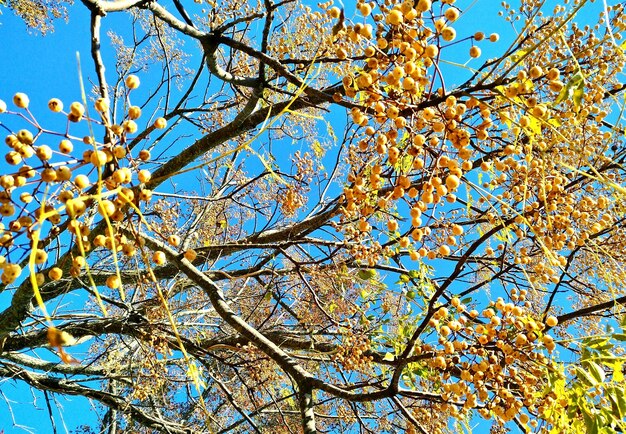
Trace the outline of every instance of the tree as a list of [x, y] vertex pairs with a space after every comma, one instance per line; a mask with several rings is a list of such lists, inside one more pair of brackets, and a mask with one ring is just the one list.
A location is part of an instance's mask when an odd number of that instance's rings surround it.
[[[479, 418], [494, 432], [623, 432], [625, 426], [624, 357], [625, 201], [621, 78], [624, 62], [622, 35], [626, 22], [623, 6], [575, 0], [548, 11], [543, 2], [523, 0], [513, 7], [503, 3], [503, 17], [516, 32], [508, 46], [494, 45], [500, 37], [464, 17], [472, 2], [448, 0], [345, 4], [345, 10], [329, 2], [315, 6], [293, 1], [172, 3], [140, 0], [82, 0], [91, 17], [91, 85], [71, 104], [52, 97], [47, 115], [20, 91], [0, 107], [8, 148], [0, 182], [2, 287], [11, 300], [0, 312], [0, 377], [51, 395], [79, 395], [98, 407], [100, 425], [84, 428], [90, 432], [384, 432], [437, 433], [469, 431]], [[128, 28], [102, 36], [107, 20], [122, 13]], [[112, 59], [103, 55], [104, 39], [116, 49]]]

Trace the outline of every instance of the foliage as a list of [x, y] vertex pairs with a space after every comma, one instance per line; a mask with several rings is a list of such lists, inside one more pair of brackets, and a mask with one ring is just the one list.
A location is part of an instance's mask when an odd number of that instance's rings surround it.
[[[622, 74], [625, 7], [577, 0], [551, 7], [533, 0], [503, 6], [502, 16], [517, 31], [508, 47], [470, 18], [472, 1], [357, 2], [341, 8], [329, 2], [312, 7], [298, 2], [197, 1], [194, 5], [176, 2], [82, 0], [90, 15], [94, 86], [70, 103], [52, 97], [46, 114], [19, 91], [0, 108], [8, 148], [0, 177], [2, 293], [11, 295], [0, 314], [0, 376], [49, 394], [79, 395], [98, 404], [102, 424], [94, 432], [341, 432], [345, 431], [442, 433], [468, 431], [478, 421], [497, 433], [508, 429], [543, 433], [624, 432], [626, 409], [624, 369], [626, 252]], [[113, 14], [127, 14], [129, 28], [106, 34], [118, 57], [103, 58], [101, 26]], [[37, 4], [42, 18], [56, 13], [47, 2], [9, 2], [9, 6]], [[45, 31], [47, 19], [25, 17], [28, 25]]]

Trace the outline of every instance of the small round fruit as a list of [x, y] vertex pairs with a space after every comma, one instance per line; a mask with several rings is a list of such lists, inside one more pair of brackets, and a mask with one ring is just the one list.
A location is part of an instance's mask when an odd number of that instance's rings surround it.
[[449, 190], [452, 191], [456, 190], [459, 186], [460, 184], [460, 180], [458, 176], [454, 175], [448, 175], [446, 178], [446, 185]]
[[82, 118], [85, 112], [85, 108], [82, 103], [78, 102], [73, 102], [70, 106], [70, 113], [75, 117], [79, 119]]
[[105, 152], [100, 150], [96, 150], [90, 154], [90, 162], [95, 166], [103, 166], [106, 164], [107, 160], [107, 156]]
[[166, 257], [164, 252], [160, 251], [157, 251], [153, 253], [152, 258], [153, 262], [158, 265], [162, 265], [166, 263]]
[[2, 113], [6, 112], [7, 108], [6, 102], [2, 100], [0, 100], [0, 113]]
[[95, 107], [98, 112], [103, 113], [107, 112], [109, 109], [110, 103], [108, 98], [105, 98], [101, 97], [97, 99], [95, 103]]
[[14, 95], [13, 99], [13, 103], [19, 108], [24, 108], [24, 109], [28, 108], [29, 103], [29, 99], [27, 95], [24, 93], [19, 92]]
[[52, 150], [49, 146], [45, 145], [42, 145], [37, 148], [35, 152], [38, 158], [39, 158], [44, 161], [48, 160], [52, 158]]
[[83, 174], [80, 174], [75, 177], [74, 182], [77, 188], [81, 189], [81, 190], [86, 188], [90, 186], [91, 184], [87, 176]]
[[147, 189], [144, 189], [140, 191], [139, 195], [139, 199], [145, 202], [147, 202], [151, 200], [153, 194], [151, 190]]
[[125, 84], [128, 89], [135, 89], [139, 87], [140, 83], [140, 81], [138, 77], [134, 75], [130, 75], [125, 79]]
[[46, 262], [48, 256], [46, 251], [45, 253], [45, 251], [41, 249], [37, 249], [34, 254], [34, 262], [37, 264], [42, 264]]
[[154, 123], [154, 127], [158, 129], [164, 129], [167, 125], [167, 121], [165, 118], [161, 117], [160, 117], [156, 119]]
[[546, 319], [546, 325], [550, 327], [555, 327], [558, 323], [558, 319], [554, 316], [548, 316]]
[[71, 141], [66, 139], [65, 139], [60, 142], [59, 146], [59, 150], [61, 153], [68, 154], [72, 152], [73, 150], [73, 145]]
[[112, 275], [107, 278], [106, 283], [107, 287], [111, 289], [115, 289], [120, 287], [121, 286], [121, 282], [120, 278], [116, 275]]
[[43, 182], [50, 183], [57, 181], [57, 175], [56, 171], [52, 168], [47, 168], [41, 171], [41, 178]]
[[415, 6], [415, 9], [419, 12], [426, 12], [430, 10], [432, 6], [432, 1], [430, 0], [419, 0]]
[[151, 154], [149, 150], [144, 150], [141, 150], [138, 155], [139, 159], [143, 161], [149, 161], [151, 157]]
[[444, 12], [444, 15], [448, 21], [452, 22], [456, 21], [459, 17], [460, 13], [458, 9], [454, 7], [451, 7]]
[[48, 275], [49, 278], [54, 281], [57, 281], [61, 279], [63, 275], [63, 271], [58, 267], [53, 267], [53, 268], [49, 270]]
[[184, 252], [184, 256], [188, 261], [192, 262], [196, 259], [197, 255], [197, 253], [196, 251], [192, 249], [189, 249]]
[[456, 31], [454, 28], [450, 27], [445, 27], [441, 32], [442, 38], [446, 41], [448, 42], [453, 41], [456, 37]]
[[328, 10], [328, 14], [331, 18], [336, 19], [340, 17], [341, 12], [340, 8], [336, 7], [333, 7]]
[[115, 205], [114, 204], [114, 203], [109, 200], [103, 200], [99, 202], [98, 207], [98, 211], [101, 216], [105, 216], [110, 217], [117, 210]]
[[476, 46], [472, 46], [469, 51], [470, 57], [475, 58], [477, 58], [481, 56], [481, 50], [480, 48]]
[[49, 100], [48, 104], [48, 108], [53, 112], [57, 113], [62, 111], [63, 109], [63, 104], [61, 100], [57, 98], [53, 98]]
[[125, 132], [129, 134], [134, 134], [138, 129], [138, 127], [136, 123], [132, 120], [127, 120], [123, 122], [122, 126]]
[[397, 26], [403, 23], [403, 16], [401, 11], [395, 9], [390, 11], [386, 18], [386, 22], [394, 26]]
[[144, 183], [148, 182], [151, 178], [151, 174], [149, 170], [143, 169], [138, 172], [138, 178], [139, 182]]
[[141, 115], [142, 112], [140, 107], [138, 106], [130, 106], [128, 112], [128, 117], [133, 120], [138, 119]]
[[[34, 138], [33, 134], [29, 130], [23, 129], [17, 133], [17, 138], [19, 142], [25, 145], [29, 145], [33, 144], [34, 140]], [[17, 147], [16, 150], [18, 150]]]

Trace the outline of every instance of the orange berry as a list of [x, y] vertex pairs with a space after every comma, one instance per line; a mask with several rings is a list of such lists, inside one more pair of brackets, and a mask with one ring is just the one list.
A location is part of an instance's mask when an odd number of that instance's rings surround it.
[[140, 81], [138, 77], [134, 75], [128, 75], [125, 81], [125, 84], [128, 89], [135, 89], [139, 87], [140, 83]]
[[166, 263], [166, 256], [164, 252], [161, 251], [157, 251], [153, 253], [152, 258], [153, 262], [158, 265], [162, 265]]
[[402, 12], [396, 9], [392, 9], [389, 13], [386, 18], [386, 22], [391, 25], [396, 26], [400, 25], [403, 21], [403, 17]]
[[48, 271], [48, 277], [52, 280], [57, 281], [61, 279], [63, 275], [63, 271], [59, 268], [58, 267], [54, 267]]
[[548, 316], [546, 319], [546, 325], [550, 327], [555, 327], [558, 323], [558, 319], [554, 316]]
[[167, 121], [165, 118], [161, 117], [160, 117], [156, 119], [154, 123], [154, 127], [158, 129], [164, 129], [167, 125]]

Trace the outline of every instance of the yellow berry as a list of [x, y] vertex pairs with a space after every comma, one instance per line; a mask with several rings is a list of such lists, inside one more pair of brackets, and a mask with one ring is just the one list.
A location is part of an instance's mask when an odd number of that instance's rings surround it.
[[451, 7], [444, 12], [444, 15], [448, 21], [452, 22], [456, 21], [459, 17], [460, 13], [458, 9], [454, 7]]
[[41, 249], [37, 249], [34, 254], [34, 262], [37, 264], [42, 264], [46, 262], [48, 256], [46, 252], [45, 251]]
[[446, 41], [448, 42], [453, 41], [456, 37], [456, 31], [454, 28], [450, 27], [445, 27], [441, 32], [442, 38]]
[[19, 142], [25, 145], [32, 145], [34, 141], [34, 136], [29, 130], [23, 129], [17, 133], [17, 138]]
[[128, 111], [128, 117], [133, 120], [136, 119], [138, 119], [141, 115], [142, 112], [140, 107], [136, 106], [131, 106]]
[[139, 182], [144, 183], [148, 182], [151, 178], [151, 174], [149, 170], [143, 169], [138, 172], [138, 178]]
[[394, 26], [397, 26], [403, 23], [403, 16], [401, 12], [401, 11], [395, 9], [390, 11], [386, 18], [386, 22]]
[[145, 161], [149, 161], [151, 157], [151, 154], [149, 150], [145, 150], [145, 149], [140, 151], [138, 156], [140, 160]]
[[184, 256], [188, 261], [192, 262], [196, 259], [197, 255], [197, 253], [196, 251], [192, 249], [189, 249], [184, 252]]
[[35, 152], [38, 158], [39, 158], [44, 161], [49, 160], [52, 156], [52, 150], [49, 146], [45, 145], [38, 146]]
[[101, 97], [96, 100], [95, 105], [96, 110], [101, 113], [104, 113], [108, 111], [110, 103], [108, 98], [105, 98]]
[[113, 275], [113, 276], [108, 277], [106, 281], [106, 284], [108, 288], [113, 289], [119, 288], [121, 284], [121, 280], [120, 279], [117, 275]]
[[72, 152], [73, 150], [73, 145], [71, 141], [66, 139], [65, 139], [60, 142], [59, 146], [59, 150], [61, 153], [68, 154]]
[[446, 181], [446, 185], [449, 190], [452, 191], [456, 190], [459, 186], [460, 184], [460, 180], [458, 176], [452, 174], [447, 176]]
[[84, 115], [85, 111], [85, 109], [82, 103], [78, 102], [73, 102], [70, 106], [70, 113], [74, 116], [79, 119]]
[[24, 109], [28, 108], [29, 103], [29, 99], [27, 95], [24, 93], [16, 93], [13, 98], [13, 101], [15, 105], [19, 108], [24, 108]]
[[63, 109], [63, 104], [61, 100], [57, 98], [51, 98], [48, 103], [48, 107], [52, 112], [56, 112], [57, 113], [62, 111]]
[[125, 84], [128, 89], [135, 89], [139, 87], [140, 83], [140, 81], [138, 77], [134, 75], [130, 75], [125, 79]]
[[154, 123], [154, 127], [158, 129], [163, 129], [167, 126], [167, 122], [165, 118], [161, 117], [160, 117], [156, 119]]
[[333, 7], [328, 10], [328, 14], [331, 18], [336, 19], [340, 17], [341, 12], [340, 8], [336, 7]]
[[166, 263], [166, 257], [164, 252], [161, 251], [157, 251], [153, 253], [152, 259], [154, 263], [158, 265], [162, 265]]
[[550, 327], [553, 327], [557, 325], [558, 323], [558, 319], [554, 316], [548, 316], [546, 319], [546, 325]]
[[432, 1], [430, 0], [419, 0], [416, 5], [415, 8], [418, 12], [426, 12], [430, 10], [432, 6]]
[[54, 267], [48, 271], [48, 277], [52, 280], [57, 281], [61, 279], [63, 275], [63, 271], [59, 268], [58, 267]]
[[117, 209], [113, 202], [109, 200], [103, 200], [99, 202], [98, 207], [98, 212], [101, 216], [105, 216], [109, 217], [114, 214]]
[[90, 154], [90, 162], [95, 166], [100, 167], [105, 165], [107, 161], [107, 155], [104, 151], [98, 150], [94, 151]]
[[74, 180], [74, 184], [81, 190], [86, 188], [90, 186], [91, 184], [87, 176], [83, 174], [81, 174], [76, 176]]
[[138, 127], [136, 123], [132, 120], [127, 120], [123, 122], [122, 126], [124, 131], [129, 134], [134, 134], [138, 129]]

